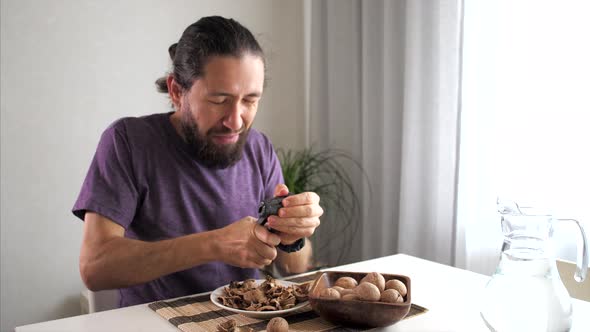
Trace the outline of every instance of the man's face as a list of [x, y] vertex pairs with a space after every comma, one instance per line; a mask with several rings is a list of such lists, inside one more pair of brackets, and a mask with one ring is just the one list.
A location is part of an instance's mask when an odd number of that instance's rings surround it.
[[257, 111], [258, 103], [262, 95], [264, 80], [264, 65], [261, 57], [246, 54], [239, 58], [230, 56], [216, 56], [211, 58], [205, 67], [204, 76], [194, 82], [190, 90], [182, 94], [179, 100], [178, 111], [173, 114], [173, 123], [177, 124], [185, 140], [193, 150], [196, 158], [203, 164], [209, 167], [223, 168], [231, 166], [241, 159], [243, 147]]

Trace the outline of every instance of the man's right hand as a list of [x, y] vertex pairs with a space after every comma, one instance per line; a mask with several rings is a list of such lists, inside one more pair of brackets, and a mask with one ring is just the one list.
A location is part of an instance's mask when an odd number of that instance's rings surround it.
[[216, 243], [218, 246], [220, 255], [219, 260], [231, 265], [246, 268], [262, 268], [272, 263], [277, 255], [276, 247], [281, 241], [279, 236], [272, 233], [266, 228], [257, 224], [257, 219], [250, 217], [245, 217], [227, 226], [216, 231]]
[[265, 228], [257, 224], [256, 219], [252, 217], [243, 218], [221, 229], [187, 235], [176, 238], [158, 241], [142, 241], [124, 237], [124, 228], [102, 215], [89, 211], [85, 213], [84, 232], [80, 256], [80, 271], [83, 281], [90, 290], [96, 291], [106, 289], [121, 288], [144, 283], [165, 275], [215, 261], [221, 261], [234, 266], [249, 268], [260, 268], [271, 263], [277, 255], [275, 247], [280, 241], [279, 236], [270, 232]]

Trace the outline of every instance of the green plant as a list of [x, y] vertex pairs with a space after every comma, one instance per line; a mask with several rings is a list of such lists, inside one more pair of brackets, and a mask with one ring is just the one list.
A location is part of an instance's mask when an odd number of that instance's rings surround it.
[[[355, 160], [343, 151], [330, 149], [317, 151], [312, 148], [306, 148], [299, 150], [288, 150], [278, 149], [277, 152], [281, 165], [285, 182], [291, 193], [314, 192], [320, 196], [320, 205], [324, 210], [324, 214], [321, 219], [322, 223], [311, 238], [314, 248], [314, 255], [317, 265], [338, 265], [349, 255], [353, 238], [358, 229], [358, 220], [360, 220], [360, 200], [349, 172], [358, 171], [365, 175], [361, 165]], [[366, 176], [360, 178], [367, 180]]]

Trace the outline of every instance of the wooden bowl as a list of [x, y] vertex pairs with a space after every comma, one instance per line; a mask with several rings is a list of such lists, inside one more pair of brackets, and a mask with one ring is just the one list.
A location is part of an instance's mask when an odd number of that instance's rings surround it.
[[326, 320], [338, 325], [356, 327], [380, 327], [392, 325], [401, 320], [407, 315], [410, 310], [411, 304], [411, 285], [410, 278], [404, 275], [390, 274], [381, 274], [386, 280], [397, 279], [403, 282], [407, 289], [407, 294], [404, 298], [404, 302], [396, 303], [389, 303], [368, 301], [354, 300], [328, 299], [320, 298], [320, 292], [324, 289], [333, 286], [339, 277], [353, 277], [358, 283], [369, 272], [349, 272], [329, 271], [321, 274], [313, 284], [309, 294], [309, 301], [311, 306], [316, 313]]

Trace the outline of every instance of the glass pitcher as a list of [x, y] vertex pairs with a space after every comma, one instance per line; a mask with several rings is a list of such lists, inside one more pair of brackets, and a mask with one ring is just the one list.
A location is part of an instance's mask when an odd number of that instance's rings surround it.
[[574, 219], [554, 219], [551, 215], [543, 214], [519, 207], [515, 202], [505, 202], [498, 200], [498, 207], [504, 239], [500, 261], [495, 272], [483, 291], [480, 314], [488, 328], [493, 331], [567, 331], [571, 328], [572, 306], [570, 297], [560, 278], [556, 265], [552, 240], [554, 222], [575, 222], [579, 228], [582, 240], [578, 245], [577, 269], [574, 277], [577, 282], [583, 281], [588, 271], [588, 250], [586, 234], [581, 224]]

